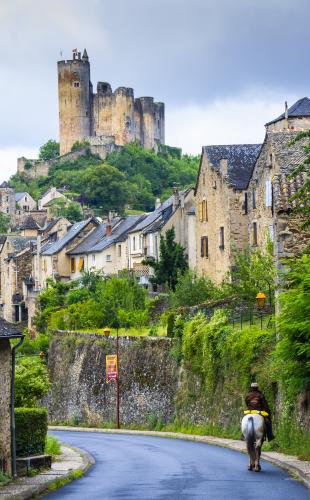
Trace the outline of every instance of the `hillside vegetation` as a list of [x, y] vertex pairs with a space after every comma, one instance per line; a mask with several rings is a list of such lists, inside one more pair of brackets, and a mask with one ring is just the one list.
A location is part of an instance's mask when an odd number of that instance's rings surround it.
[[155, 200], [158, 196], [162, 200], [171, 195], [173, 183], [177, 183], [181, 189], [194, 184], [197, 175], [199, 158], [181, 154], [179, 150], [167, 147], [157, 155], [154, 151], [146, 150], [134, 143], [126, 146], [120, 151], [111, 153], [104, 161], [86, 149], [85, 155], [73, 161], [52, 164], [48, 176], [32, 180], [27, 173], [17, 174], [11, 177], [10, 184], [17, 191], [27, 191], [37, 200], [50, 186], [65, 187], [71, 197], [94, 209], [98, 215], [113, 210], [123, 214], [127, 206], [134, 210], [149, 211], [154, 209]]

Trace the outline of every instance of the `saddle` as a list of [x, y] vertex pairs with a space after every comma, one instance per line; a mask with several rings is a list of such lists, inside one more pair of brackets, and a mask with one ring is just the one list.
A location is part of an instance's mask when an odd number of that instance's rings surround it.
[[269, 413], [263, 410], [245, 410], [242, 412], [246, 415], [251, 414], [258, 414], [264, 417], [268, 417], [269, 415]]

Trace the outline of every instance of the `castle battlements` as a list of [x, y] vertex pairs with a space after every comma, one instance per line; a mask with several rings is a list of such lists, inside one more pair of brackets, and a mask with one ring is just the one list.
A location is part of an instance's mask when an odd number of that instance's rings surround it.
[[[73, 51], [73, 60], [64, 60], [58, 61], [59, 120], [60, 140], [60, 155], [65, 154], [69, 152], [76, 141], [81, 141], [86, 138], [93, 137], [92, 144], [99, 147], [105, 137], [109, 138], [113, 137], [115, 146], [122, 146], [131, 142], [136, 141], [148, 149], [155, 149], [165, 142], [165, 108], [163, 102], [154, 102], [154, 97], [143, 97], [135, 98], [133, 88], [121, 86], [112, 91], [111, 85], [107, 82], [97, 82], [97, 93], [94, 93], [90, 77], [90, 65], [86, 48], [81, 57], [81, 52]], [[96, 137], [100, 138], [97, 142]]]

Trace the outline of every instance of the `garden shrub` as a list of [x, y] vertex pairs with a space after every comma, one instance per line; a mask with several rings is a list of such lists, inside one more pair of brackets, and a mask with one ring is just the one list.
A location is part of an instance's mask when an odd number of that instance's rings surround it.
[[44, 408], [16, 408], [15, 411], [16, 433], [16, 452], [18, 457], [41, 454], [44, 453], [48, 425], [47, 416], [47, 410]]

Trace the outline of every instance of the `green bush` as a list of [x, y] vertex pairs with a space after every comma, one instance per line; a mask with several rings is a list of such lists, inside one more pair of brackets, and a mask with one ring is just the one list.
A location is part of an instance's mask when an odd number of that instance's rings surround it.
[[18, 457], [40, 454], [44, 453], [47, 431], [48, 422], [47, 421], [47, 410], [43, 408], [16, 408], [15, 411], [16, 433], [16, 452]]
[[28, 357], [18, 358], [16, 366], [15, 381], [15, 402], [16, 406], [27, 407], [36, 407], [41, 399], [48, 393], [50, 386], [47, 369], [45, 364], [39, 357]]

